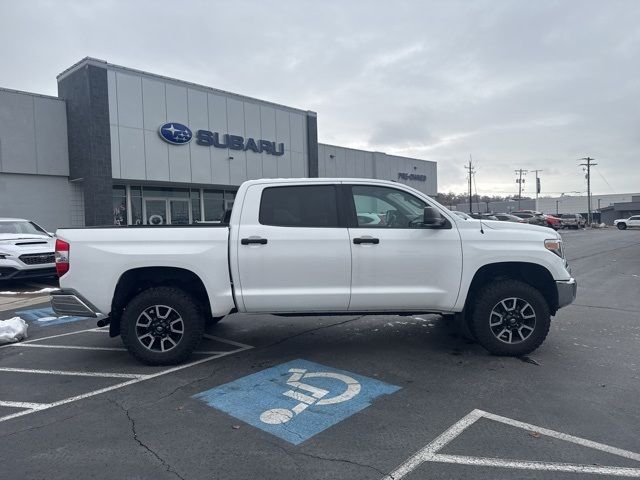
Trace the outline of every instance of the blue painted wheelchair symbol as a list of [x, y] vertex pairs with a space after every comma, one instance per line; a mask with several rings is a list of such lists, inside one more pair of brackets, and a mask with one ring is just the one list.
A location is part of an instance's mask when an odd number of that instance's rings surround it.
[[372, 401], [379, 396], [397, 391], [399, 387], [370, 378], [304, 360], [295, 360], [239, 379], [195, 395], [194, 397], [247, 423], [277, 436], [296, 445], [300, 443], [371, 405]]
[[[262, 413], [260, 417], [261, 421], [268, 424], [278, 424], [285, 423], [292, 419], [294, 415], [300, 414], [310, 406], [314, 404], [321, 405], [329, 405], [343, 402], [351, 399], [360, 393], [361, 389], [360, 383], [351, 377], [339, 373], [331, 372], [321, 372], [309, 373], [304, 369], [291, 368], [289, 371], [292, 375], [286, 383], [297, 390], [284, 391], [284, 395], [300, 402], [290, 410], [281, 408], [276, 408], [268, 410]], [[313, 378], [331, 378], [336, 379], [344, 383], [346, 387], [345, 391], [338, 395], [328, 398], [324, 398], [330, 391], [300, 382], [303, 379], [311, 379]], [[296, 389], [304, 390], [311, 394], [310, 396], [300, 392]]]

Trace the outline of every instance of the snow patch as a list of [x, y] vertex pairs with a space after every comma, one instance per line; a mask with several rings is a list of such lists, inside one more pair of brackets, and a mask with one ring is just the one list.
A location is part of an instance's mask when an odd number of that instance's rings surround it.
[[0, 344], [5, 343], [13, 343], [27, 338], [27, 331], [28, 327], [25, 321], [19, 317], [14, 317], [7, 320], [0, 320]]
[[37, 291], [26, 292], [4, 291], [0, 291], [0, 295], [36, 295], [53, 292], [59, 290], [59, 288], [47, 287], [49, 288], [44, 288]]

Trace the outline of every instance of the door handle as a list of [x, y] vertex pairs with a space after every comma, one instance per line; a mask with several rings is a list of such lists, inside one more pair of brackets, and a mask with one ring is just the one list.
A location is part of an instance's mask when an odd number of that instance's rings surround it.
[[263, 245], [268, 243], [268, 240], [264, 238], [256, 237], [248, 237], [250, 238], [245, 238], [241, 239], [241, 245], [259, 244]]
[[353, 241], [354, 244], [379, 244], [379, 241], [380, 242], [378, 238], [368, 237], [360, 237], [358, 238], [354, 238]]

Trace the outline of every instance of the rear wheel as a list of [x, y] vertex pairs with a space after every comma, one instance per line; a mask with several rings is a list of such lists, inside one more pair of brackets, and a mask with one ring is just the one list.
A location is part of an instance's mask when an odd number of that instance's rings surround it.
[[618, 223], [617, 226], [618, 229], [621, 230], [625, 230], [627, 227], [628, 226], [624, 223]]
[[548, 333], [550, 325], [550, 314], [548, 305], [542, 294], [535, 288], [523, 282], [516, 280], [503, 280], [494, 282], [479, 291], [476, 298], [470, 325], [472, 331], [480, 344], [490, 352], [497, 355], [521, 356], [532, 352], [542, 344]]
[[204, 332], [205, 321], [197, 304], [192, 297], [181, 289], [170, 287], [155, 287], [142, 292], [132, 299], [126, 307], [121, 318], [121, 336], [124, 344], [131, 354], [143, 362], [150, 365], [166, 365], [179, 363], [187, 359], [198, 345]]

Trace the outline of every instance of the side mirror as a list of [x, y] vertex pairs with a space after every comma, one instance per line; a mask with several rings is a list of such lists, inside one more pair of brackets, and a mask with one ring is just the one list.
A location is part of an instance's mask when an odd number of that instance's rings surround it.
[[446, 224], [446, 219], [442, 217], [438, 210], [430, 206], [426, 206], [423, 211], [423, 226], [427, 228], [437, 228], [442, 226]]

